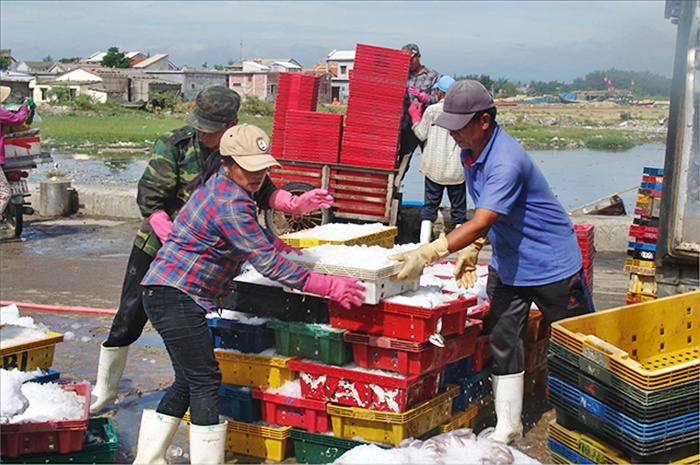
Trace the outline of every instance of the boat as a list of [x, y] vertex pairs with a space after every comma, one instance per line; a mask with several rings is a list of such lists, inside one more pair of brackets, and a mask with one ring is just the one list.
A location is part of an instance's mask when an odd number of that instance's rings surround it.
[[588, 215], [615, 216], [624, 216], [627, 214], [623, 199], [618, 195], [634, 189], [638, 189], [640, 186], [634, 186], [613, 194], [593, 201], [571, 210], [567, 212], [570, 215], [577, 215], [581, 214]]

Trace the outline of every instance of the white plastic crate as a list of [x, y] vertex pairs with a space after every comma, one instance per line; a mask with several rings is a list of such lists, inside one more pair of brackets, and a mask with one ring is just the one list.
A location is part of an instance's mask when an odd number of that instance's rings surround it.
[[[391, 280], [391, 276], [370, 280], [372, 279], [360, 279], [357, 281], [367, 288], [365, 295], [364, 303], [373, 305], [378, 304], [381, 300], [401, 294], [406, 292], [418, 290], [420, 283], [420, 279], [409, 281]], [[305, 293], [289, 287], [282, 287], [286, 292], [310, 295], [316, 294]]]

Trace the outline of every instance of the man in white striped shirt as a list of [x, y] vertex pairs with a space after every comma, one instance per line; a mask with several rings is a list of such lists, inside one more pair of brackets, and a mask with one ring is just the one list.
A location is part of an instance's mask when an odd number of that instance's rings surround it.
[[421, 155], [420, 171], [425, 175], [424, 190], [424, 204], [421, 210], [421, 221], [420, 244], [431, 242], [433, 224], [436, 220], [444, 191], [446, 188], [451, 207], [451, 223], [455, 228], [466, 221], [466, 189], [464, 169], [460, 161], [460, 149], [446, 129], [433, 125], [434, 120], [442, 113], [445, 94], [449, 88], [455, 81], [452, 77], [446, 75], [441, 77], [434, 86], [440, 101], [427, 107], [421, 118], [420, 104], [415, 103], [410, 106], [408, 111], [412, 120], [412, 129], [417, 138], [422, 141], [427, 141]]

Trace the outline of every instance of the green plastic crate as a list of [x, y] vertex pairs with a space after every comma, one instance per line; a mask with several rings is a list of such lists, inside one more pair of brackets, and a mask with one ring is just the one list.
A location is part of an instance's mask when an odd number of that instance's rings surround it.
[[341, 366], [350, 363], [353, 359], [352, 345], [344, 341], [343, 336], [344, 331], [331, 328], [327, 329], [317, 325], [298, 322], [285, 322], [275, 319], [267, 320], [267, 327], [274, 329], [276, 349], [278, 353], [288, 356], [300, 356], [321, 361], [327, 364]]
[[0, 463], [44, 463], [63, 464], [72, 463], [87, 464], [114, 463], [114, 457], [118, 447], [118, 438], [111, 418], [106, 417], [104, 418], [89, 418], [82, 450], [66, 454], [50, 453], [43, 453], [22, 455], [12, 458], [1, 458]]
[[348, 451], [358, 446], [370, 444], [373, 444], [386, 449], [392, 448], [392, 446], [384, 444], [359, 441], [351, 439], [341, 438], [319, 433], [312, 433], [296, 428], [292, 428], [289, 435], [294, 441], [294, 446], [295, 458], [298, 463], [317, 464], [326, 464], [331, 463]]

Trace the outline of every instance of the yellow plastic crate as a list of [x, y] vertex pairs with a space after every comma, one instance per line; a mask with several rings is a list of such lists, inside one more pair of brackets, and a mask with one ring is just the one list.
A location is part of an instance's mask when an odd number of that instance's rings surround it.
[[656, 296], [657, 290], [657, 286], [654, 276], [642, 276], [635, 274], [630, 275], [629, 287], [628, 291], [632, 293], [648, 295], [652, 296]]
[[653, 296], [628, 292], [626, 295], [626, 300], [632, 302], [638, 303], [652, 301], [656, 299], [656, 296]]
[[552, 420], [549, 424], [549, 435], [574, 451], [596, 463], [615, 464], [629, 464], [630, 462], [620, 451], [604, 443], [594, 439], [589, 436], [567, 429], [556, 423], [556, 420]]
[[345, 438], [361, 437], [367, 440], [397, 446], [404, 439], [410, 437], [419, 437], [449, 420], [451, 416], [452, 401], [459, 393], [459, 386], [448, 385], [447, 391], [424, 403], [403, 413], [395, 413], [383, 412], [354, 407], [344, 407], [332, 404], [328, 404], [326, 409], [331, 418], [334, 436]]
[[269, 427], [246, 423], [229, 420], [227, 428], [226, 450], [245, 455], [276, 461], [282, 461], [293, 454], [293, 442], [288, 440], [291, 426], [273, 427]]
[[[49, 331], [42, 331], [49, 337], [29, 342], [14, 345], [0, 349], [0, 356], [2, 359], [2, 368], [8, 370], [16, 368], [22, 371], [32, 371], [38, 368], [47, 369], [52, 366], [56, 344], [63, 342], [63, 335], [61, 334]], [[6, 325], [0, 325], [3, 329]]]
[[[311, 238], [307, 237], [299, 238], [289, 237], [289, 234], [279, 236], [280, 239], [289, 245], [300, 249], [325, 244], [353, 246], [354, 245], [377, 245], [386, 248], [394, 248], [395, 237], [398, 235], [398, 228], [395, 226], [386, 226], [385, 230], [358, 236], [353, 238], [342, 240], [332, 240], [317, 238]], [[308, 229], [300, 232], [309, 231]]]
[[625, 264], [624, 271], [627, 272], [632, 273], [643, 276], [655, 276], [655, 263], [649, 260], [633, 259], [626, 259]]
[[[622, 452], [588, 435], [567, 429], [556, 423], [556, 420], [552, 420], [549, 424], [548, 432], [550, 436], [569, 448], [575, 451], [582, 456], [598, 464], [628, 464], [633, 463]], [[671, 462], [673, 464], [697, 464], [700, 457], [700, 455], [696, 455]]]
[[297, 357], [271, 357], [252, 354], [244, 354], [215, 349], [214, 353], [222, 373], [222, 383], [254, 387], [265, 385], [275, 388], [282, 386], [287, 381], [293, 381], [297, 373], [287, 368], [288, 361]]
[[449, 421], [440, 426], [440, 433], [444, 433], [463, 428], [474, 428], [479, 408], [478, 404], [472, 403], [467, 408], [467, 410], [454, 414]]
[[[281, 461], [292, 454], [292, 443], [288, 441], [291, 426], [269, 427], [230, 420], [227, 420], [227, 432], [225, 450], [255, 457], [277, 461]], [[188, 410], [183, 417], [182, 421], [187, 422], [189, 427], [190, 418]]]
[[700, 321], [700, 290], [562, 320], [552, 324], [551, 339], [607, 370], [644, 390], [655, 390], [698, 378], [700, 374], [700, 348], [698, 332]]
[[563, 465], [567, 465], [572, 463], [563, 457], [556, 453], [550, 450], [549, 453], [550, 453], [551, 463], [556, 464]]

